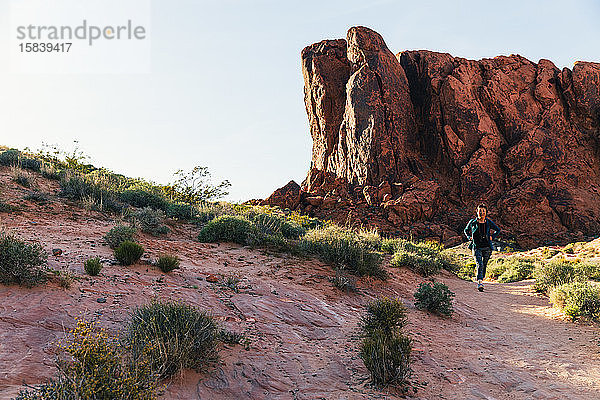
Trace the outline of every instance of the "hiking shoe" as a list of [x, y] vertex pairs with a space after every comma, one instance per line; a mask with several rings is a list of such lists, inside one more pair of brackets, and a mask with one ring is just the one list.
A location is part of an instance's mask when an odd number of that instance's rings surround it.
[[477, 289], [479, 290], [477, 291], [483, 292], [484, 290], [483, 286], [482, 284], [478, 284]]

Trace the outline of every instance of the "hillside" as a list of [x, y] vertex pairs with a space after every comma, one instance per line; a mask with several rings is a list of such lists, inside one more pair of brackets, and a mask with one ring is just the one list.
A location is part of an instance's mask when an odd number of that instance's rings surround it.
[[[36, 385], [56, 374], [54, 342], [64, 336], [79, 315], [95, 320], [116, 335], [128, 319], [130, 310], [155, 298], [181, 300], [211, 312], [223, 326], [248, 338], [248, 345], [223, 345], [220, 364], [201, 373], [188, 370], [167, 383], [162, 399], [377, 399], [400, 398], [393, 392], [378, 390], [369, 385], [369, 374], [358, 355], [358, 323], [367, 303], [380, 296], [399, 297], [407, 308], [408, 323], [404, 330], [414, 340], [413, 361], [414, 378], [423, 387], [407, 398], [420, 399], [565, 399], [588, 399], [600, 397], [600, 366], [598, 325], [570, 322], [549, 305], [548, 298], [531, 291], [532, 279], [515, 283], [488, 283], [485, 293], [476, 292], [474, 285], [445, 270], [431, 278], [444, 283], [456, 294], [452, 318], [442, 318], [414, 308], [413, 292], [426, 279], [406, 268], [389, 268], [390, 255], [382, 263], [391, 276], [385, 281], [367, 277], [357, 278], [358, 293], [343, 293], [327, 279], [335, 275], [332, 266], [315, 259], [230, 243], [201, 243], [196, 240], [199, 227], [186, 221], [166, 220], [171, 232], [157, 237], [138, 232], [136, 239], [148, 250], [142, 260], [129, 268], [117, 264], [103, 237], [123, 217], [119, 214], [83, 209], [80, 203], [59, 197], [60, 183], [33, 172], [28, 177], [32, 187], [49, 196], [44, 203], [24, 199], [31, 191], [16, 183], [10, 167], [0, 166], [0, 201], [19, 209], [0, 213], [0, 226], [29, 242], [39, 242], [50, 255], [53, 249], [62, 249], [62, 254], [48, 256], [48, 267], [60, 271], [68, 271], [76, 278], [70, 288], [62, 288], [56, 279], [32, 288], [0, 284], [0, 398], [12, 398], [24, 384]], [[182, 268], [166, 274], [149, 264], [161, 251], [179, 255]], [[82, 263], [91, 256], [99, 256], [105, 265], [98, 277], [87, 276]], [[237, 290], [224, 284], [228, 277], [238, 277]], [[211, 274], [221, 277], [217, 284], [206, 281]], [[597, 249], [598, 240], [584, 246]]]

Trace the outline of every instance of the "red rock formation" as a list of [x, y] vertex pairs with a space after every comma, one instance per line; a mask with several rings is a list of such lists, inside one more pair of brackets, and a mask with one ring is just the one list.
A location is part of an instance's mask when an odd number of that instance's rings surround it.
[[489, 204], [491, 217], [525, 246], [553, 241], [558, 242], [600, 233], [600, 63], [578, 62], [573, 69], [558, 70], [549, 60], [541, 60], [536, 64], [518, 55], [503, 56], [475, 61], [425, 50], [401, 52], [394, 57], [379, 34], [365, 27], [355, 27], [348, 30], [347, 40], [325, 40], [302, 50], [302, 64], [305, 83], [305, 102], [314, 144], [311, 167], [298, 195], [292, 195], [298, 202], [282, 201], [274, 194], [265, 203], [298, 209], [322, 217], [380, 227], [382, 231], [412, 233], [417, 236], [436, 237], [447, 243], [455, 243], [476, 204], [483, 201]]

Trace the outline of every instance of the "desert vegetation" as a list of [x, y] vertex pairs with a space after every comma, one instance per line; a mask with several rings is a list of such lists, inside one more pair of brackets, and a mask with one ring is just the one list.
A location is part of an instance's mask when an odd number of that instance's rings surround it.
[[414, 294], [416, 308], [426, 310], [433, 313], [445, 316], [451, 316], [453, 312], [452, 302], [455, 294], [449, 290], [448, 286], [440, 282], [425, 282], [420, 284], [417, 290]]
[[96, 323], [83, 319], [78, 319], [65, 338], [58, 343], [56, 364], [59, 375], [44, 384], [33, 388], [21, 391], [15, 400], [88, 399], [141, 400], [157, 399], [161, 391], [160, 382], [188, 368], [200, 369], [211, 367], [218, 358], [220, 341], [226, 341], [230, 344], [241, 343], [242, 337], [220, 328], [212, 316], [185, 303], [162, 301], [155, 301], [135, 309], [120, 334], [112, 335]]
[[412, 347], [412, 342], [410, 338], [402, 333], [402, 329], [406, 323], [405, 308], [399, 299], [382, 298], [373, 301], [367, 305], [367, 309], [361, 320], [360, 328], [362, 340], [360, 344], [360, 357], [369, 371], [373, 383], [378, 386], [396, 385], [402, 387], [407, 385], [412, 372], [410, 364], [410, 358]]
[[47, 254], [39, 243], [28, 243], [20, 239], [15, 234], [0, 230], [0, 283], [7, 285], [10, 284], [16, 284], [30, 287], [47, 281], [47, 274], [44, 268], [47, 258]]

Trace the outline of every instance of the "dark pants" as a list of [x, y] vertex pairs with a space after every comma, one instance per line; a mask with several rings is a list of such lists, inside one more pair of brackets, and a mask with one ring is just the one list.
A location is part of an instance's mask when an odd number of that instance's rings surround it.
[[477, 280], [483, 280], [486, 273], [486, 269], [487, 265], [492, 253], [492, 249], [488, 247], [483, 248], [477, 248], [473, 249], [473, 256], [474, 256], [477, 268]]

